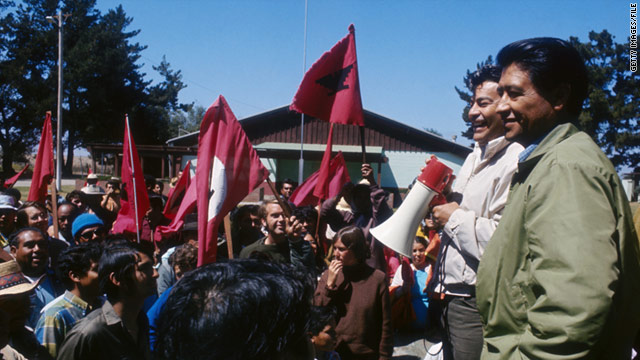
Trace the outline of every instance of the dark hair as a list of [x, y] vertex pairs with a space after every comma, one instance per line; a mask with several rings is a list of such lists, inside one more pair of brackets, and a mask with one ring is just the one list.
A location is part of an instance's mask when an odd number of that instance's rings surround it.
[[282, 182], [282, 184], [289, 184], [295, 186], [296, 182], [293, 180], [289, 178], [285, 178]]
[[184, 272], [193, 269], [197, 268], [197, 263], [198, 249], [194, 246], [190, 244], [184, 244], [176, 249], [174, 253], [169, 257], [169, 264], [173, 267], [177, 266]]
[[58, 205], [58, 211], [63, 206], [70, 206], [72, 210], [69, 216], [69, 222], [72, 223], [79, 214], [79, 210], [77, 206], [74, 204], [65, 200], [66, 201], [64, 201]]
[[296, 217], [298, 219], [302, 221], [305, 220], [308, 222], [313, 222], [315, 228], [315, 222], [317, 221], [318, 217], [318, 213], [315, 208], [309, 205], [309, 206], [300, 207], [293, 210], [293, 211], [292, 215]]
[[26, 201], [18, 208], [16, 216], [16, 228], [22, 228], [28, 226], [29, 221], [28, 217], [26, 213], [26, 209], [29, 208], [34, 207], [44, 212], [46, 217], [48, 214], [46, 207], [42, 203], [35, 201]]
[[159, 185], [161, 192], [163, 191], [164, 187], [164, 183], [161, 181], [156, 181], [156, 185]]
[[70, 203], [72, 202], [72, 199], [78, 198], [80, 199], [82, 203], [86, 203], [86, 195], [81, 191], [77, 190], [73, 190], [65, 196], [65, 200]]
[[365, 238], [363, 231], [358, 226], [353, 225], [340, 229], [336, 234], [333, 239], [334, 244], [340, 239], [345, 246], [345, 247], [352, 251], [358, 263], [364, 263], [366, 259], [370, 257], [370, 250]]
[[144, 175], [145, 187], [149, 188], [155, 186], [156, 182], [157, 182], [155, 177], [151, 175], [147, 174], [148, 175]]
[[352, 190], [352, 194], [353, 198], [359, 197], [360, 196], [368, 198], [370, 198], [371, 190], [369, 185], [363, 184], [358, 184], [354, 186]]
[[17, 248], [19, 244], [18, 245], [20, 235], [25, 232], [30, 231], [36, 232], [42, 235], [45, 240], [49, 239], [48, 238], [48, 234], [47, 234], [40, 229], [36, 227], [22, 227], [24, 228], [19, 228], [18, 230], [11, 234], [9, 238], [9, 242], [10, 246], [15, 247]]
[[310, 313], [310, 318], [309, 333], [313, 336], [317, 336], [333, 319], [335, 322], [337, 312], [333, 306], [312, 306]]
[[259, 215], [259, 206], [257, 205], [253, 205], [249, 204], [249, 205], [240, 206], [232, 213], [231, 218], [232, 223], [236, 223], [239, 219], [243, 218], [245, 215], [250, 214], [257, 216]]
[[79, 276], [85, 276], [91, 268], [91, 263], [99, 263], [102, 252], [102, 250], [100, 246], [94, 243], [83, 243], [76, 246], [67, 248], [62, 251], [58, 258], [58, 265], [56, 271], [58, 277], [68, 291], [74, 289], [74, 283], [69, 276], [69, 272], [72, 272]]
[[154, 358], [159, 359], [274, 359], [302, 343], [307, 344], [308, 319], [314, 288], [312, 278], [303, 270], [289, 265], [246, 259], [214, 263], [196, 269], [186, 274], [174, 287], [158, 320], [158, 335]]
[[118, 295], [119, 287], [113, 284], [109, 278], [111, 273], [114, 273], [114, 277], [124, 285], [130, 286], [133, 282], [133, 273], [135, 270], [135, 266], [139, 260], [138, 252], [132, 245], [120, 245], [116, 246], [106, 246], [99, 261], [99, 269], [98, 271], [100, 288], [101, 292], [106, 294], [108, 299], [115, 299]]
[[566, 104], [566, 109], [570, 114], [577, 115], [581, 112], [583, 102], [587, 95], [588, 83], [587, 71], [583, 60], [577, 50], [569, 43], [561, 39], [544, 37], [516, 41], [506, 46], [498, 53], [497, 60], [503, 69], [514, 63], [527, 72], [532, 83], [540, 92], [542, 96], [548, 96], [563, 83], [570, 85], [570, 94]]
[[467, 86], [469, 90], [474, 93], [477, 87], [487, 81], [498, 83], [501, 76], [502, 68], [496, 65], [490, 64], [486, 64], [477, 70], [468, 77], [467, 82]]
[[428, 246], [428, 242], [424, 237], [420, 236], [416, 236], [413, 241], [422, 245], [426, 248]]
[[21, 197], [21, 195], [20, 191], [15, 188], [11, 187], [13, 188], [8, 188], [3, 190], [4, 194], [14, 197], [14, 198], [16, 201], [16, 203], [20, 201]]
[[149, 198], [150, 208], [154, 209], [158, 209], [161, 211], [163, 210], [164, 206], [162, 197], [159, 195], [151, 195], [147, 198]]

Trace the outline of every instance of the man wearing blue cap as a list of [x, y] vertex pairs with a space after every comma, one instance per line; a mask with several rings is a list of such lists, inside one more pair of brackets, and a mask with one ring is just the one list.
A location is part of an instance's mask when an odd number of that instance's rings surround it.
[[88, 242], [95, 242], [101, 244], [104, 240], [106, 233], [103, 222], [96, 214], [84, 213], [75, 219], [72, 225], [72, 235], [75, 242], [77, 244]]

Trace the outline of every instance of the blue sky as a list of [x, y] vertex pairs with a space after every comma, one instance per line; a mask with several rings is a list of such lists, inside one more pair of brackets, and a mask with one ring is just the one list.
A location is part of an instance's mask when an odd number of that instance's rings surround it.
[[[629, 1], [623, 1], [441, 1], [367, 0], [360, 1], [308, 0], [306, 68], [347, 34], [350, 22], [355, 25], [363, 107], [369, 110], [418, 128], [434, 128], [448, 138], [466, 129], [460, 114], [464, 106], [453, 86], [463, 87], [462, 79], [466, 71], [510, 42], [528, 37], [551, 36], [566, 39], [571, 35], [586, 41], [589, 31], [607, 29], [619, 43], [625, 42], [629, 32]], [[237, 117], [241, 118], [289, 104], [303, 76], [304, 22], [305, 0], [238, 1], [98, 0], [98, 8], [103, 12], [120, 4], [133, 20], [128, 30], [142, 30], [134, 40], [149, 47], [142, 53], [143, 70], [149, 79], [159, 80], [150, 66], [159, 64], [164, 54], [174, 69], [181, 69], [187, 88], [180, 93], [181, 102], [192, 102], [208, 107], [220, 93], [225, 96]], [[459, 141], [467, 145], [470, 141], [459, 137]]]

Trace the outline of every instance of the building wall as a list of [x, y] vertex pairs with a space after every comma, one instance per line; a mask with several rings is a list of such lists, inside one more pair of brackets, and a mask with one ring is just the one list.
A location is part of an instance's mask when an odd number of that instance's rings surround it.
[[420, 170], [425, 166], [425, 162], [428, 156], [432, 154], [438, 157], [438, 159], [453, 170], [455, 175], [458, 173], [465, 159], [449, 153], [442, 153], [436, 152], [432, 153], [422, 152], [386, 151], [383, 154], [388, 158], [388, 162], [383, 164], [381, 183], [383, 187], [396, 187], [402, 189], [406, 189], [420, 173]]
[[[425, 161], [431, 153], [421, 152], [385, 151], [384, 155], [389, 159], [387, 163], [382, 163], [381, 180], [381, 186], [389, 188], [395, 188], [406, 189], [419, 174], [421, 169], [425, 166]], [[262, 159], [263, 164], [271, 173], [271, 181], [278, 181], [286, 178], [290, 178], [297, 181], [298, 177], [299, 160], [279, 159]], [[448, 153], [432, 153], [441, 161], [452, 169], [456, 175], [463, 164], [464, 159]], [[361, 177], [360, 170], [361, 164], [358, 162], [347, 162], [347, 168], [350, 176], [353, 182], [357, 182]], [[305, 160], [304, 167], [304, 178], [306, 178], [319, 169], [320, 161], [315, 161]], [[378, 164], [373, 162], [374, 175], [377, 180], [378, 172]]]

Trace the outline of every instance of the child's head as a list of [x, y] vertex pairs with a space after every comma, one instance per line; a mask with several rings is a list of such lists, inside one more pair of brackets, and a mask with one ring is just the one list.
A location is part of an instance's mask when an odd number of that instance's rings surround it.
[[309, 332], [316, 352], [322, 352], [333, 351], [336, 346], [336, 334], [335, 332], [336, 322], [335, 318], [336, 314], [335, 309], [331, 307], [313, 306], [311, 310]]

